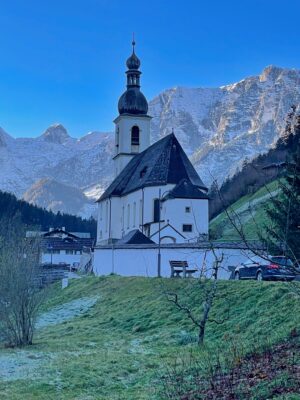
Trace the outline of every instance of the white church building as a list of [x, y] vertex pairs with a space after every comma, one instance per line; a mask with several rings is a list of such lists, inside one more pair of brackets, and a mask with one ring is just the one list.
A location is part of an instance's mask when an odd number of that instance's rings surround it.
[[97, 244], [108, 244], [120, 240], [132, 230], [139, 230], [147, 237], [157, 243], [159, 234], [161, 243], [184, 243], [206, 238], [208, 234], [208, 202], [207, 189], [192, 165], [173, 132], [150, 146], [150, 126], [151, 118], [148, 114], [148, 102], [140, 90], [140, 61], [136, 55], [133, 46], [133, 53], [127, 61], [127, 89], [120, 98], [118, 104], [119, 116], [114, 120], [115, 126], [115, 153], [114, 158], [115, 178], [111, 184], [98, 200], [99, 207], [98, 222]]
[[208, 204], [209, 200], [206, 187], [188, 158], [173, 132], [150, 146], [150, 129], [151, 117], [148, 113], [148, 103], [140, 88], [140, 61], [135, 53], [135, 44], [133, 41], [133, 52], [126, 62], [127, 88], [118, 101], [119, 114], [115, 120], [115, 146], [114, 161], [115, 177], [113, 181], [98, 200], [97, 242], [94, 252], [94, 272], [98, 275], [113, 273], [124, 275], [140, 275], [157, 276], [157, 258], [160, 258], [159, 274], [170, 276], [169, 260], [184, 260], [197, 267], [203, 260], [205, 251], [201, 251], [202, 261], [200, 260], [198, 250], [208, 238], [209, 220]]

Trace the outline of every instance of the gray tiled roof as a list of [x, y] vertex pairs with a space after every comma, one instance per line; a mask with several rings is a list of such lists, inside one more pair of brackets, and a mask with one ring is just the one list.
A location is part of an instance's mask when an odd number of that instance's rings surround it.
[[169, 184], [177, 184], [184, 179], [188, 180], [192, 184], [205, 190], [207, 189], [173, 133], [153, 144], [141, 153], [136, 155], [127, 165], [119, 175], [115, 179], [102, 195], [98, 201], [101, 201], [112, 196], [121, 196], [142, 188], [149, 186], [157, 186]]
[[116, 243], [118, 244], [152, 244], [156, 243], [154, 242], [142, 233], [140, 230], [136, 229], [131, 231], [127, 234], [121, 239]]
[[208, 199], [208, 198], [207, 194], [202, 191], [198, 186], [194, 185], [186, 179], [184, 179], [179, 183], [169, 192], [165, 198], [165, 199], [174, 198], [178, 198], [197, 199]]
[[94, 239], [90, 238], [80, 238], [74, 239], [70, 238], [50, 237], [46, 237], [41, 240], [41, 248], [44, 250], [82, 250], [84, 246], [85, 247], [92, 248], [94, 243]]

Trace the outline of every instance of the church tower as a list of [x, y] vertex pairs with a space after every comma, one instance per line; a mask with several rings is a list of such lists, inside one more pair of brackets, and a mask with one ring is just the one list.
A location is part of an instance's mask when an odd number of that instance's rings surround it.
[[132, 54], [128, 59], [126, 63], [128, 70], [126, 71], [127, 79], [127, 90], [121, 96], [118, 103], [119, 116], [114, 120], [115, 126], [115, 154], [113, 158], [115, 166], [115, 176], [117, 176], [134, 156], [149, 147], [150, 143], [150, 125], [151, 117], [147, 115], [148, 109], [148, 104], [146, 98], [140, 90], [140, 79], [141, 71], [139, 70], [141, 62], [135, 53], [135, 42], [133, 39], [132, 46]]

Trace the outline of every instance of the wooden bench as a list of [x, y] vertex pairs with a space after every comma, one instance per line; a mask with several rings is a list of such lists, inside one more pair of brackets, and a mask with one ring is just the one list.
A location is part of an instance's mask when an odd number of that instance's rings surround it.
[[198, 269], [193, 269], [189, 268], [187, 261], [177, 261], [171, 260], [173, 261], [169, 261], [171, 269], [171, 278], [176, 277], [174, 278], [179, 278], [181, 277], [181, 273], [183, 274], [183, 278], [190, 277], [192, 277], [192, 274], [198, 271], [196, 270]]

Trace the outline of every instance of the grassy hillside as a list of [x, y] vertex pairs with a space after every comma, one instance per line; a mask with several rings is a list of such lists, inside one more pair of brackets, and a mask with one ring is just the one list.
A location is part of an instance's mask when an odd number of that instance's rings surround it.
[[[101, 399], [122, 400], [165, 399], [160, 393], [162, 379], [167, 369], [176, 359], [183, 360], [191, 354], [200, 360], [204, 359], [205, 354], [215, 354], [218, 350], [223, 354], [230, 351], [232, 342], [248, 353], [259, 347], [264, 348], [283, 341], [296, 329], [300, 328], [300, 298], [293, 293], [289, 284], [281, 283], [226, 281], [219, 283], [218, 297], [212, 311], [212, 318], [221, 319], [226, 313], [229, 305], [229, 319], [218, 325], [212, 323], [208, 325], [205, 350], [198, 350], [195, 342], [196, 332], [190, 321], [167, 301], [163, 293], [165, 289], [177, 291], [187, 303], [194, 304], [194, 309], [199, 308], [199, 293], [194, 280], [178, 280], [147, 278], [124, 278], [113, 276], [104, 278], [89, 277], [72, 281], [69, 287], [63, 290], [57, 285], [53, 287], [43, 313], [60, 306], [60, 316], [48, 318], [52, 324], [41, 324], [32, 347], [21, 350], [0, 349], [0, 387], [1, 399], [44, 400], [88, 400]], [[253, 399], [267, 399], [268, 387], [259, 390], [253, 386]], [[63, 310], [66, 314], [76, 308], [80, 313], [77, 317], [61, 319]], [[80, 299], [91, 297], [91, 309], [82, 304], [80, 311]], [[279, 399], [300, 399], [294, 395], [290, 397], [275, 397]], [[76, 304], [70, 301], [78, 300]]]
[[[246, 195], [241, 198], [230, 207], [238, 216], [243, 225], [243, 228], [245, 233], [249, 239], [257, 239], [260, 228], [268, 223], [268, 219], [264, 210], [265, 205], [268, 203], [270, 196], [276, 196], [279, 190], [278, 187], [278, 181], [275, 180], [253, 194]], [[237, 232], [229, 221], [225, 212], [222, 212], [210, 222], [210, 230], [212, 236], [222, 240], [240, 239]]]

